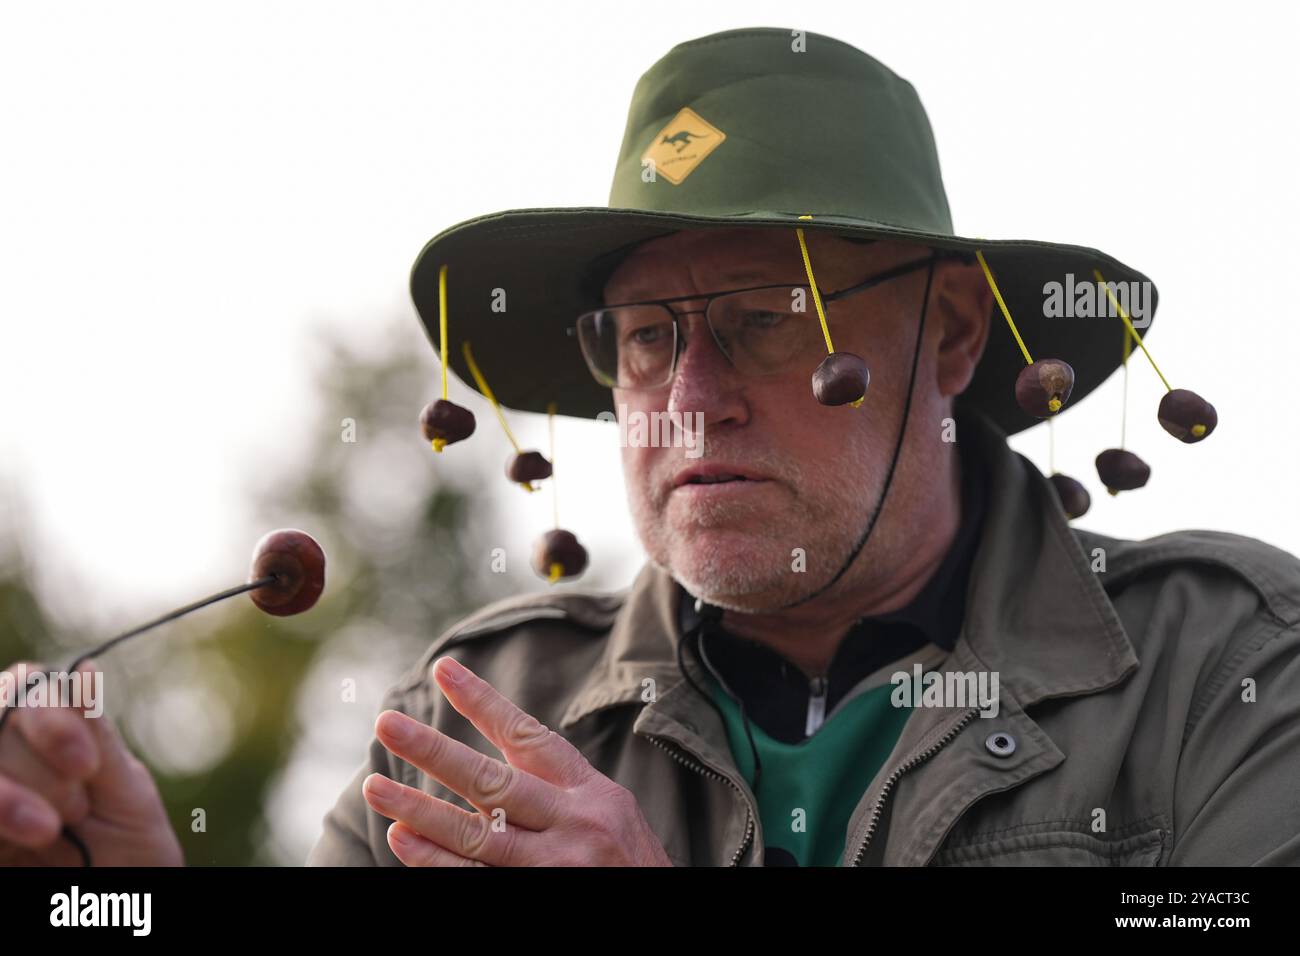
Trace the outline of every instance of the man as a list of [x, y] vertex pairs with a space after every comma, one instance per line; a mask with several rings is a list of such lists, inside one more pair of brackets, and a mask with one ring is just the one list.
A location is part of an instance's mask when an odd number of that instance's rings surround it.
[[[928, 122], [912, 87], [864, 54], [829, 37], [743, 29], [678, 45], [637, 86], [608, 209], [514, 211], [463, 223], [433, 239], [415, 265], [411, 289], [431, 338], [441, 339], [438, 274], [446, 266], [451, 365], [465, 378], [459, 344], [470, 339], [502, 405], [581, 416], [677, 413], [674, 445], [629, 442], [622, 450], [629, 503], [650, 561], [627, 590], [609, 595], [571, 587], [500, 600], [450, 627], [386, 696], [369, 754], [330, 812], [311, 865], [675, 865], [1272, 864], [1300, 862], [1300, 700], [1300, 561], [1257, 540], [1194, 530], [1135, 543], [1071, 528], [1050, 481], [1005, 444], [1006, 435], [1034, 424], [1014, 399], [1022, 352], [994, 311], [993, 277], [1024, 346], [1075, 368], [1072, 404], [1101, 383], [1120, 361], [1118, 320], [1046, 318], [1043, 286], [1068, 274], [1141, 282], [1146, 277], [1095, 250], [1040, 242], [982, 242], [953, 234]], [[96, 862], [178, 861], [179, 853], [150, 780], [114, 737], [84, 738], [82, 755], [57, 756], [78, 730], [19, 714], [23, 737], [0, 742], [0, 805], [43, 794], [26, 829], [0, 815], [0, 848], [58, 846], [59, 825], [111, 810], [112, 828], [91, 834]], [[865, 389], [823, 403], [809, 385], [831, 347], [869, 370]]]
[[[1044, 284], [1070, 274], [1139, 283], [1146, 277], [1097, 251], [1039, 242], [986, 243], [953, 236], [928, 122], [912, 87], [864, 54], [829, 37], [743, 29], [680, 44], [644, 75], [635, 92], [608, 209], [513, 211], [462, 223], [430, 241], [413, 270], [412, 291], [432, 341], [440, 342], [437, 271], [446, 265], [451, 367], [467, 378], [459, 344], [470, 339], [502, 405], [582, 416], [676, 413], [682, 448], [631, 442], [622, 451], [629, 503], [650, 561], [625, 593], [564, 590], [502, 600], [448, 629], [387, 697], [368, 759], [341, 796], [309, 861], [317, 864], [500, 865], [1239, 864], [1300, 862], [1300, 702], [1300, 561], [1259, 541], [1222, 533], [1184, 532], [1137, 543], [1070, 529], [1051, 482], [1005, 445], [1005, 435], [1034, 424], [1013, 397], [1022, 352], [993, 312], [993, 276], [1026, 347], [1074, 366], [1076, 402], [1120, 364], [1120, 320], [1045, 318]], [[819, 403], [809, 382], [832, 343], [864, 360], [871, 378], [860, 405]], [[818, 308], [791, 306], [802, 288]]]

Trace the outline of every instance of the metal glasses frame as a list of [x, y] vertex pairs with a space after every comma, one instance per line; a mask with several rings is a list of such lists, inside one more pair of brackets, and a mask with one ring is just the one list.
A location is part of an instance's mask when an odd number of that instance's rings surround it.
[[[648, 305], [663, 306], [671, 317], [674, 325], [674, 348], [673, 359], [664, 382], [658, 385], [627, 387], [627, 390], [644, 390], [663, 387], [672, 381], [677, 361], [685, 342], [680, 320], [682, 316], [703, 313], [711, 334], [726, 358], [731, 361], [708, 319], [708, 310], [714, 300], [722, 296], [780, 288], [806, 287], [804, 283], [778, 283], [767, 285], [658, 299], [611, 304], [580, 314], [574, 324], [565, 328], [565, 334], [572, 338], [578, 335], [577, 323], [587, 316], [617, 308]], [[965, 251], [935, 249], [923, 258], [896, 265], [873, 275], [850, 287], [832, 292], [819, 292], [823, 303], [835, 302], [918, 270], [932, 263], [955, 258], [967, 264], [975, 262], [974, 255]], [[704, 299], [703, 308], [678, 311], [670, 307], [675, 303]], [[600, 380], [588, 362], [589, 369], [600, 384], [610, 387]]]

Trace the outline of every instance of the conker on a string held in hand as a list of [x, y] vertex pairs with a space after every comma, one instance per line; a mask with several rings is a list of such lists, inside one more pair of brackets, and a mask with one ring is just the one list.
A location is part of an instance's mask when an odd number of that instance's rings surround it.
[[425, 406], [420, 415], [420, 423], [425, 439], [429, 441], [436, 452], [440, 452], [444, 446], [467, 438], [475, 431], [476, 421], [471, 411], [446, 399], [438, 399]]
[[260, 610], [275, 616], [290, 616], [310, 609], [317, 601], [324, 588], [325, 580], [325, 555], [319, 544], [309, 535], [296, 529], [282, 529], [267, 533], [256, 544], [248, 581], [252, 582], [273, 574], [275, 581], [248, 592], [251, 599]]

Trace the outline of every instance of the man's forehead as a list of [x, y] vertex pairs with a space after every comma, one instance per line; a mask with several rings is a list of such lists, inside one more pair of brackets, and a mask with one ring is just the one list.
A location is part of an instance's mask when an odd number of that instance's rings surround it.
[[[730, 283], [800, 282], [804, 275], [801, 252], [793, 230], [729, 229], [686, 230], [645, 241], [634, 248], [611, 274], [605, 285], [606, 298], [651, 297], [658, 294], [664, 281], [689, 267], [695, 274], [707, 273], [712, 280]], [[891, 245], [870, 240], [854, 240], [808, 233], [807, 239], [817, 262], [830, 265], [836, 261], [865, 259], [871, 247]]]

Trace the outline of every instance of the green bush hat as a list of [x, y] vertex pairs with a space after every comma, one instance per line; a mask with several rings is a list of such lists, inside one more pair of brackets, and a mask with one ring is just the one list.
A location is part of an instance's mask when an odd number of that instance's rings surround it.
[[[464, 381], [472, 381], [461, 344], [469, 338], [474, 358], [496, 399], [504, 408], [545, 413], [554, 401], [557, 414], [590, 419], [614, 410], [612, 391], [594, 380], [569, 329], [582, 312], [600, 307], [603, 282], [635, 244], [682, 230], [724, 227], [773, 227], [791, 231], [792, 257], [798, 253], [795, 227], [853, 238], [906, 241], [941, 250], [981, 251], [1032, 358], [1058, 358], [1072, 365], [1076, 377], [1067, 410], [1102, 383], [1124, 360], [1125, 331], [1117, 318], [1075, 319], [1044, 315], [1047, 283], [1094, 282], [1094, 268], [1110, 283], [1150, 282], [1145, 275], [1096, 249], [1038, 240], [990, 240], [955, 236], [929, 120], [913, 86], [867, 54], [829, 36], [772, 28], [725, 31], [679, 44], [642, 75], [633, 95], [607, 207], [515, 209], [474, 218], [445, 229], [426, 244], [411, 270], [412, 297], [430, 342], [440, 348], [439, 272], [447, 266], [448, 366]], [[1024, 355], [995, 302], [989, 342], [964, 398], [1010, 435], [1038, 422], [1015, 401], [1016, 376], [1026, 367]], [[1146, 304], [1143, 335], [1154, 315], [1157, 298], [1152, 283]], [[502, 289], [508, 307], [493, 309]]]

